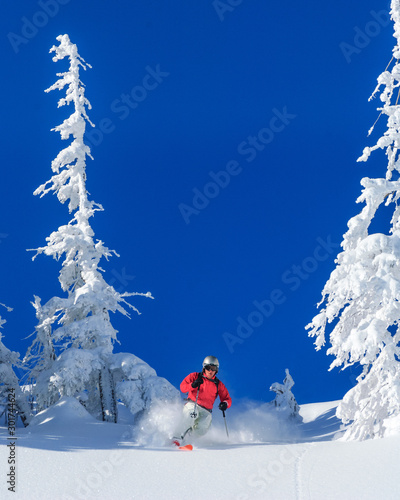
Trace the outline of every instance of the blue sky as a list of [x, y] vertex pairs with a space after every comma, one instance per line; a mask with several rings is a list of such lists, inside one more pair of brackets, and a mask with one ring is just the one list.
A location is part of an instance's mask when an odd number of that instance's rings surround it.
[[178, 387], [185, 374], [199, 369], [206, 354], [220, 358], [220, 375], [234, 398], [274, 399], [268, 388], [274, 382], [282, 382], [287, 367], [295, 380], [294, 393], [300, 403], [340, 399], [354, 384], [358, 369], [327, 372], [331, 360], [324, 351], [316, 352], [304, 326], [315, 316], [323, 287], [332, 269], [348, 220], [363, 207], [356, 205], [362, 176], [383, 176], [386, 169], [385, 155], [378, 153], [367, 163], [355, 163], [365, 146], [373, 144], [377, 137], [367, 138], [367, 132], [377, 117], [378, 101], [367, 103], [378, 77], [390, 60], [393, 43], [392, 24], [388, 22], [388, 3], [374, 0], [325, 2], [266, 2], [246, 0], [215, 1], [147, 0], [127, 1], [27, 0], [6, 3], [0, 20], [2, 65], [2, 161], [0, 245], [1, 301], [15, 310], [5, 314], [4, 344], [24, 355], [37, 320], [30, 302], [36, 294], [44, 301], [62, 292], [57, 279], [61, 263], [44, 256], [31, 260], [33, 253], [25, 250], [42, 246], [52, 231], [71, 220], [67, 209], [53, 196], [35, 197], [32, 192], [51, 176], [50, 162], [67, 143], [51, 130], [71, 112], [57, 107], [58, 93], [43, 93], [67, 66], [52, 62], [49, 52], [58, 35], [67, 33], [92, 68], [81, 75], [92, 107], [90, 118], [97, 128], [88, 135], [94, 160], [87, 163], [87, 186], [92, 198], [106, 209], [91, 220], [96, 236], [121, 256], [104, 263], [105, 278], [120, 291], [152, 292], [155, 301], [139, 297], [132, 301], [143, 314], [112, 318], [121, 342], [114, 350], [133, 352]]

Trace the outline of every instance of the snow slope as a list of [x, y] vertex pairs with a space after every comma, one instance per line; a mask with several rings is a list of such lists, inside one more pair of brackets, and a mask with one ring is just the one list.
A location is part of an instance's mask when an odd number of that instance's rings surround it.
[[333, 439], [341, 426], [334, 415], [337, 402], [305, 405], [301, 408], [302, 422], [295, 425], [278, 418], [268, 405], [242, 404], [227, 412], [227, 421], [230, 437], [228, 441], [221, 413], [215, 410], [212, 431], [196, 444], [193, 452], [181, 452], [165, 445], [165, 438], [179, 414], [180, 408], [157, 408], [135, 433], [128, 416], [123, 424], [109, 424], [96, 421], [73, 398], [64, 398], [58, 404], [36, 416], [28, 429], [19, 428], [17, 434], [16, 494], [7, 491], [9, 440], [8, 429], [0, 426], [0, 467], [1, 473], [0, 498], [14, 498], [30, 500], [111, 499], [230, 499], [243, 500], [258, 499], [289, 500], [362, 499], [399, 499], [398, 474], [400, 458], [400, 436], [396, 435], [383, 439], [361, 442], [345, 442]]

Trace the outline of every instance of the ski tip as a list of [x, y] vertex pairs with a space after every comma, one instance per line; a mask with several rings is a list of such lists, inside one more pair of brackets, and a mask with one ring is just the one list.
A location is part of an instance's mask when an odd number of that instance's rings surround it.
[[187, 444], [189, 445], [181, 446], [177, 449], [184, 451], [191, 451], [193, 450], [193, 446], [191, 444]]

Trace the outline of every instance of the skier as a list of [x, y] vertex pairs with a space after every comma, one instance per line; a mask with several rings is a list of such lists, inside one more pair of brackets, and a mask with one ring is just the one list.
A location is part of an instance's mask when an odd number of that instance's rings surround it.
[[199, 373], [194, 372], [188, 375], [182, 382], [179, 389], [184, 393], [188, 393], [187, 403], [184, 405], [182, 419], [179, 429], [176, 433], [177, 437], [173, 437], [173, 444], [180, 446], [188, 434], [192, 434], [198, 437], [204, 435], [208, 430], [211, 424], [212, 418], [212, 409], [217, 396], [220, 396], [219, 410], [224, 411], [231, 406], [232, 400], [224, 384], [216, 377], [219, 367], [219, 363], [217, 358], [213, 356], [207, 356], [203, 362], [203, 370]]

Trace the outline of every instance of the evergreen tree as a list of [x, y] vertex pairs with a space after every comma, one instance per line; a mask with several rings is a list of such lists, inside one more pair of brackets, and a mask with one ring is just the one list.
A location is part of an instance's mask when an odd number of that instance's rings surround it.
[[[18, 379], [13, 369], [13, 366], [20, 367], [21, 365], [19, 357], [19, 353], [11, 351], [3, 345], [2, 338], [3, 338], [1, 330], [6, 322], [0, 315], [0, 401], [6, 414], [9, 407], [10, 399], [15, 402], [16, 410], [22, 421], [25, 426], [29, 425], [30, 415], [29, 406], [26, 397], [21, 390]], [[11, 308], [7, 308], [8, 312], [12, 310]]]
[[64, 298], [54, 297], [42, 306], [39, 298], [34, 299], [38, 321], [36, 338], [26, 357], [26, 361], [31, 363], [31, 376], [35, 379], [34, 392], [41, 409], [64, 395], [79, 397], [91, 413], [105, 421], [117, 422], [117, 403], [113, 376], [109, 366], [117, 332], [111, 324], [109, 313], [117, 311], [129, 317], [128, 308], [139, 311], [125, 299], [130, 296], [140, 295], [151, 297], [151, 293], [119, 293], [105, 282], [100, 265], [101, 258], [108, 259], [114, 252], [105, 247], [102, 241], [96, 241], [89, 220], [95, 212], [103, 210], [102, 206], [89, 200], [86, 188], [86, 156], [91, 157], [89, 148], [84, 142], [86, 122], [92, 125], [86, 112], [91, 106], [85, 95], [85, 88], [78, 75], [82, 67], [85, 71], [89, 66], [79, 54], [76, 45], [71, 43], [68, 35], [58, 36], [59, 46], [53, 46], [50, 52], [56, 52], [53, 61], [69, 58], [69, 70], [56, 75], [60, 77], [46, 92], [66, 89], [66, 96], [59, 100], [58, 107], [71, 104], [75, 112], [52, 130], [59, 131], [63, 141], [72, 137], [72, 143], [61, 151], [52, 163], [53, 176], [33, 193], [41, 196], [53, 191], [61, 203], [68, 202], [69, 211], [74, 216], [69, 223], [60, 227], [47, 238], [47, 245], [38, 249], [36, 255], [43, 253], [57, 260], [64, 256], [59, 278], [62, 289], [68, 295]]
[[[398, 104], [400, 80], [400, 0], [391, 0], [391, 16], [394, 23], [396, 44], [393, 50], [392, 61], [378, 79], [378, 84], [372, 96], [379, 92], [382, 103], [381, 114], [387, 116], [387, 128], [374, 147], [366, 147], [358, 161], [366, 161], [372, 152], [378, 149], [385, 150], [388, 160], [385, 178], [364, 178], [361, 182], [363, 189], [358, 201], [366, 204], [361, 212], [350, 220], [342, 244], [343, 251], [337, 257], [336, 266], [324, 288], [319, 306], [324, 305], [321, 311], [308, 326], [310, 336], [316, 337], [317, 351], [325, 344], [328, 325], [331, 324], [329, 338], [331, 346], [326, 353], [336, 356], [329, 369], [359, 364], [363, 367], [357, 385], [347, 393], [338, 408], [337, 414], [347, 426], [345, 439], [364, 439], [383, 436], [385, 432], [385, 420], [400, 413], [400, 334], [399, 330], [400, 308], [400, 162], [399, 154], [400, 140], [400, 108]], [[372, 231], [371, 225], [376, 213], [384, 206], [393, 208], [388, 234]]]
[[[54, 386], [48, 384], [46, 379], [50, 376], [54, 361], [56, 360], [56, 351], [52, 334], [52, 325], [57, 319], [56, 315], [51, 316], [46, 314], [42, 307], [40, 298], [35, 295], [35, 302], [31, 304], [35, 307], [38, 324], [36, 327], [36, 336], [32, 344], [28, 349], [23, 361], [26, 367], [30, 367], [29, 374], [29, 385], [33, 393], [32, 395], [36, 406], [36, 410], [40, 411], [55, 403], [59, 397], [58, 392]], [[42, 378], [44, 381], [44, 391], [41, 382]], [[46, 308], [49, 309], [49, 303]], [[52, 299], [53, 302], [57, 299]]]

